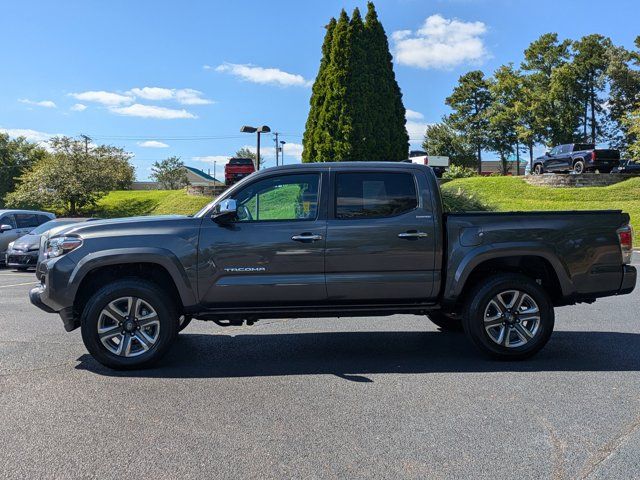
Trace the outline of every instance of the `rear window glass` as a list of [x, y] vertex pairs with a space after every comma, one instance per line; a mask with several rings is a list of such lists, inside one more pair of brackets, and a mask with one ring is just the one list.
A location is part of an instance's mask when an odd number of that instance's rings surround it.
[[586, 150], [592, 150], [596, 147], [595, 146], [594, 144], [575, 144], [573, 150], [574, 152]]
[[15, 216], [17, 228], [30, 228], [38, 226], [40, 222], [37, 215], [33, 214], [16, 214]]
[[417, 194], [413, 175], [409, 173], [385, 173], [371, 172], [369, 173], [338, 173], [336, 183], [336, 218], [341, 219], [375, 218], [395, 216], [414, 209], [418, 204]]
[[234, 165], [253, 165], [253, 163], [252, 159], [246, 158], [232, 158], [229, 162], [229, 164]]

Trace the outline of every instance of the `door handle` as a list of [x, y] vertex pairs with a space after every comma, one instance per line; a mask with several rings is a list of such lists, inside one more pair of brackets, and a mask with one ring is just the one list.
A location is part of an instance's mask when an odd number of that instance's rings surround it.
[[313, 234], [309, 233], [302, 233], [304, 234], [294, 235], [290, 238], [294, 241], [305, 242], [313, 242], [318, 241], [323, 239], [322, 235]]
[[424, 238], [428, 237], [428, 233], [424, 232], [416, 231], [410, 231], [408, 232], [399, 233], [397, 238], [406, 239], [413, 239]]

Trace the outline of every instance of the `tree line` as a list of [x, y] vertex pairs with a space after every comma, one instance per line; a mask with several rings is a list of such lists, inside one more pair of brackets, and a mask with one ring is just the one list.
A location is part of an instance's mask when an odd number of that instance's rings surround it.
[[130, 162], [132, 155], [121, 148], [108, 145], [96, 145], [88, 138], [55, 137], [50, 140], [46, 148], [39, 144], [28, 142], [25, 138], [10, 139], [7, 134], [0, 133], [0, 207], [51, 209], [74, 216], [88, 209], [95, 208], [99, 199], [113, 189], [129, 189], [135, 177], [135, 171]]
[[612, 147], [620, 149], [624, 155], [640, 157], [640, 36], [636, 38], [634, 51], [614, 45], [610, 38], [597, 34], [588, 35], [576, 40], [559, 40], [557, 33], [547, 33], [531, 43], [524, 52], [524, 57], [518, 68], [512, 63], [500, 66], [490, 78], [478, 69], [462, 75], [446, 102], [452, 113], [443, 117], [440, 123], [428, 126], [422, 146], [429, 155], [448, 155], [453, 164], [477, 168], [478, 172], [482, 171], [482, 152], [491, 151], [498, 154], [506, 173], [508, 159], [515, 157], [519, 169], [521, 154], [527, 152], [531, 161], [535, 145], [552, 146], [567, 143], [607, 143]]

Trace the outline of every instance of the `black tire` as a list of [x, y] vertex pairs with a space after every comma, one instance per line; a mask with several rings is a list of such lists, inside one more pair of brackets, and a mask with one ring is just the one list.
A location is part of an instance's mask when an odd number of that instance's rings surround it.
[[458, 332], [463, 331], [462, 320], [459, 316], [455, 316], [451, 314], [447, 314], [439, 311], [431, 312], [427, 315], [429, 319], [443, 331], [448, 332]]
[[[168, 350], [176, 338], [178, 331], [178, 316], [175, 310], [175, 306], [166, 293], [155, 284], [144, 280], [132, 278], [115, 281], [104, 286], [92, 295], [83, 310], [81, 317], [81, 330], [83, 341], [87, 349], [98, 362], [107, 367], [118, 370], [140, 369], [150, 367], [159, 361]], [[143, 301], [155, 311], [158, 328], [157, 337], [152, 345], [145, 351], [137, 356], [121, 356], [114, 353], [107, 348], [99, 338], [98, 327], [103, 311], [110, 303], [125, 297], [134, 297]], [[138, 335], [134, 330], [128, 335]]]
[[[552, 304], [546, 291], [530, 278], [519, 274], [505, 273], [492, 276], [476, 286], [470, 293], [463, 312], [463, 326], [466, 334], [475, 346], [484, 353], [494, 358], [502, 360], [521, 360], [532, 356], [545, 346], [549, 339], [554, 327], [554, 312]], [[537, 329], [527, 329], [534, 324], [517, 318], [531, 318], [533, 314], [509, 314], [509, 321], [492, 326], [486, 326], [485, 313], [490, 311], [496, 304], [495, 299], [500, 293], [505, 298], [504, 294], [513, 290], [525, 293], [524, 298], [528, 297], [527, 302], [531, 300], [539, 312], [537, 324]], [[490, 335], [496, 336], [500, 332], [499, 338], [507, 338], [506, 344], [513, 343], [513, 347], [502, 344]], [[528, 332], [534, 331], [533, 335], [525, 341], [526, 335], [521, 334], [523, 326]], [[503, 322], [504, 317], [497, 318], [490, 323]], [[518, 342], [508, 341], [513, 339], [526, 342], [518, 347]], [[509, 333], [502, 335], [503, 330]]]
[[585, 173], [585, 164], [584, 160], [580, 159], [574, 162], [573, 167], [573, 172], [576, 174], [581, 174]]
[[24, 272], [28, 270], [29, 267], [15, 267], [15, 270], [20, 272]]
[[192, 321], [192, 317], [185, 315], [183, 315], [179, 317], [178, 322], [178, 332], [182, 332], [191, 322]]

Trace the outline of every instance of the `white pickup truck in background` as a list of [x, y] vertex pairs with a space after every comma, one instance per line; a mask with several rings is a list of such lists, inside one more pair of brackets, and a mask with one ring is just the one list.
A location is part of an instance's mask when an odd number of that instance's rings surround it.
[[423, 151], [411, 151], [409, 156], [409, 160], [413, 163], [424, 165], [431, 167], [438, 178], [440, 178], [444, 172], [448, 170], [450, 161], [448, 156], [441, 156], [427, 155], [427, 153]]

